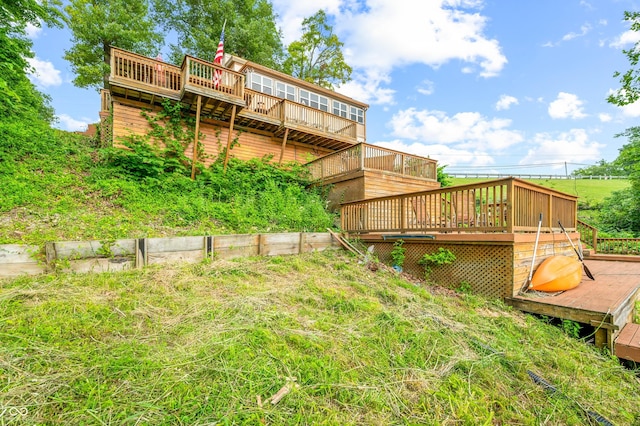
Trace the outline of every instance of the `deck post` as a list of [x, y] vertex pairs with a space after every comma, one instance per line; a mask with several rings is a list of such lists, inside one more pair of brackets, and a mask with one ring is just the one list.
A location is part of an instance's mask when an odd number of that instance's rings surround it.
[[289, 128], [287, 128], [286, 127], [285, 132], [283, 139], [281, 150], [279, 161], [279, 164], [282, 164], [282, 162], [286, 146], [288, 136]]
[[365, 151], [366, 147], [365, 144], [361, 143], [360, 146], [360, 169], [363, 170], [364, 170], [365, 164], [365, 160], [364, 162], [365, 156]]
[[594, 254], [597, 253], [597, 229], [593, 228], [592, 229], [592, 245]]
[[230, 150], [231, 150], [232, 134], [234, 126], [235, 119], [236, 113], [236, 105], [234, 104], [232, 108], [232, 111], [230, 123], [228, 134], [228, 138], [223, 169], [223, 173], [226, 173]]
[[195, 178], [195, 172], [197, 157], [197, 151], [199, 139], [199, 132], [201, 109], [201, 104], [202, 102], [201, 95], [198, 95], [197, 102], [196, 120], [195, 127], [194, 145], [193, 148], [192, 162], [191, 179], [194, 180]]

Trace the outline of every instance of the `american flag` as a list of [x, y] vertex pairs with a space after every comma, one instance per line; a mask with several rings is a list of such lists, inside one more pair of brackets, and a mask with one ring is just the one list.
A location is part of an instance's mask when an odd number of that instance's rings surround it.
[[[220, 39], [214, 59], [214, 63], [221, 64], [224, 54], [224, 24], [223, 27]], [[221, 85], [222, 81], [222, 71], [219, 69], [215, 69], [213, 77], [213, 83], [215, 88], [217, 88]]]

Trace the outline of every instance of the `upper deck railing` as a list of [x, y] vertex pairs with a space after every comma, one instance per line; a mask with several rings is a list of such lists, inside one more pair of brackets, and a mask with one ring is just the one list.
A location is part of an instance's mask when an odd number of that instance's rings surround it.
[[208, 62], [191, 56], [186, 56], [182, 66], [183, 80], [185, 85], [185, 89], [196, 90], [194, 91], [203, 90], [206, 92], [214, 92], [223, 93], [229, 96], [239, 99], [244, 99], [244, 75], [240, 73], [232, 71], [215, 63]]
[[150, 92], [177, 98], [185, 88], [194, 91], [201, 91], [206, 94], [216, 92], [240, 99], [244, 98], [244, 75], [230, 70], [217, 64], [201, 60], [190, 56], [186, 56], [181, 68], [158, 60], [149, 58], [127, 51], [111, 47], [111, 82], [123, 84], [131, 88], [143, 89]]
[[342, 204], [341, 211], [342, 230], [354, 233], [382, 232], [405, 233], [444, 232], [536, 232], [538, 225], [540, 212], [543, 216], [542, 230], [559, 229], [557, 224], [559, 219], [567, 230], [575, 230], [577, 218], [577, 197], [549, 189], [514, 178], [503, 179], [474, 184], [455, 186], [414, 193], [351, 202]]
[[356, 122], [336, 115], [289, 100], [266, 94], [252, 90], [246, 88], [245, 97], [247, 104], [246, 109], [278, 121], [290, 128], [300, 128], [318, 133], [323, 133], [336, 135], [350, 138], [355, 140], [357, 135]]
[[437, 176], [437, 161], [367, 144], [362, 143], [319, 158], [306, 164], [311, 174], [314, 179], [324, 179], [359, 170], [373, 170], [384, 171], [406, 176], [436, 180]]
[[143, 88], [157, 93], [174, 97], [178, 96], [183, 85], [182, 71], [181, 68], [164, 62], [142, 56], [137, 54], [112, 47], [111, 50], [111, 81], [129, 86], [132, 88]]

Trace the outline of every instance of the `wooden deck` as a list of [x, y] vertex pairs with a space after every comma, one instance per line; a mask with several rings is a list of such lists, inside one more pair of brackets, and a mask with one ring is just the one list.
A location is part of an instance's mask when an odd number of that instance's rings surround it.
[[532, 292], [505, 299], [508, 304], [522, 311], [563, 319], [570, 320], [593, 326], [596, 330], [595, 335], [596, 345], [600, 347], [607, 347], [615, 354], [615, 339], [621, 335], [620, 330], [633, 320], [635, 302], [640, 299], [640, 261], [636, 257], [635, 261], [595, 260], [585, 260], [586, 264], [595, 277], [595, 282], [585, 276], [579, 286], [571, 290], [555, 294], [544, 294]]

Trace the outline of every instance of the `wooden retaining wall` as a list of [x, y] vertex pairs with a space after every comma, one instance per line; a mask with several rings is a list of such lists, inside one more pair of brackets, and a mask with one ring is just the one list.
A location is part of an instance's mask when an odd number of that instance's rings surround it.
[[111, 272], [138, 268], [148, 265], [181, 262], [195, 263], [208, 259], [227, 259], [260, 255], [269, 256], [297, 254], [324, 250], [337, 245], [329, 233], [276, 233], [271, 234], [227, 235], [160, 238], [125, 239], [108, 242], [95, 241], [73, 242], [52, 242], [45, 245], [44, 250], [37, 246], [12, 244], [8, 245], [0, 245], [0, 278], [11, 278], [23, 275], [34, 275], [57, 270], [65, 272]]

